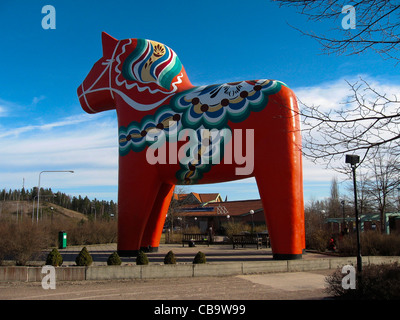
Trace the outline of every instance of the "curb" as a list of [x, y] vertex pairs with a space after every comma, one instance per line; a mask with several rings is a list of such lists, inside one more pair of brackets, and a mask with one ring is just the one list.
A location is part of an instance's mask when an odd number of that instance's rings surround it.
[[[229, 276], [262, 273], [303, 272], [317, 270], [336, 269], [347, 264], [356, 265], [356, 257], [336, 257], [334, 258], [307, 260], [258, 261], [231, 262], [227, 262], [200, 264], [187, 264], [165, 265], [161, 264], [139, 265], [113, 266], [100, 266], [80, 267], [76, 266], [62, 267], [55, 268], [57, 281], [79, 281], [125, 279], [146, 279], [169, 278], [216, 276]], [[47, 273], [42, 273], [42, 267], [6, 266], [0, 266], [0, 282], [40, 282]], [[376, 264], [383, 264], [396, 262], [400, 262], [400, 256], [368, 256], [363, 258], [363, 265]]]

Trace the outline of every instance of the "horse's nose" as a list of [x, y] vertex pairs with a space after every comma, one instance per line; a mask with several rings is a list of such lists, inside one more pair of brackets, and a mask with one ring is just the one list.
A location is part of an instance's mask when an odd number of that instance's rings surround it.
[[94, 112], [89, 106], [87, 100], [83, 91], [82, 85], [80, 85], [77, 89], [77, 93], [81, 106], [85, 112], [90, 113], [94, 113]]
[[77, 92], [78, 98], [80, 98], [83, 92], [82, 88], [82, 84], [78, 86], [80, 87], [77, 88]]

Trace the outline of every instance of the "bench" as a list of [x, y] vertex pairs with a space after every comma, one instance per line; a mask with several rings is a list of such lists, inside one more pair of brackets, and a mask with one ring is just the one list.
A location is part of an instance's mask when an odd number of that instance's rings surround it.
[[233, 235], [232, 237], [233, 249], [237, 248], [240, 244], [243, 249], [246, 245], [255, 244], [257, 247], [257, 249], [261, 248], [265, 243], [265, 247], [269, 247], [269, 238], [268, 234], [239, 234], [237, 235]]
[[192, 243], [196, 244], [199, 243], [205, 243], [209, 246], [210, 241], [209, 240], [209, 235], [206, 233], [191, 233], [189, 234], [183, 234], [182, 239], [182, 245], [184, 248], [184, 244], [187, 243], [188, 243], [190, 247], [191, 242]]

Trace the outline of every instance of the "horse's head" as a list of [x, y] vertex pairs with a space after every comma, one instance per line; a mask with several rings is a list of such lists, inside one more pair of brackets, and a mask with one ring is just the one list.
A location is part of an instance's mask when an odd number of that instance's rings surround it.
[[77, 91], [80, 103], [84, 110], [89, 113], [94, 113], [116, 108], [115, 107], [115, 101], [110, 82], [111, 68], [114, 52], [118, 44], [118, 40], [117, 40], [103, 32], [102, 37], [103, 57], [95, 63], [91, 70], [81, 85], [79, 86]]
[[179, 59], [173, 50], [163, 44], [153, 41], [142, 39], [128, 39], [119, 41], [103, 32], [102, 37], [103, 57], [97, 61], [84, 81], [78, 88], [78, 96], [83, 109], [87, 112], [92, 113], [108, 110], [116, 108], [116, 101], [117, 97], [134, 109], [141, 111], [151, 110], [159, 106], [176, 92], [187, 89], [192, 86]]

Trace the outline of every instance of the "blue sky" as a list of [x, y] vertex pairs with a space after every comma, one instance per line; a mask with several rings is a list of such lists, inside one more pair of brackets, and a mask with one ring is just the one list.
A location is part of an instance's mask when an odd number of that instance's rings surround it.
[[[74, 170], [75, 174], [57, 173], [43, 174], [40, 185], [71, 194], [106, 200], [117, 199], [118, 154], [117, 137], [117, 123], [115, 110], [89, 116], [81, 109], [75, 90], [86, 76], [92, 66], [101, 56], [101, 32], [105, 31], [116, 38], [144, 38], [159, 41], [169, 46], [177, 53], [194, 85], [202, 85], [252, 79], [277, 79], [287, 83], [304, 102], [333, 104], [344, 100], [349, 93], [345, 80], [355, 81], [361, 76], [378, 85], [400, 88], [399, 67], [371, 53], [358, 56], [322, 55], [319, 44], [314, 40], [299, 34], [289, 24], [304, 30], [323, 33], [333, 27], [334, 22], [341, 26], [341, 21], [321, 22], [310, 22], [292, 8], [281, 8], [271, 0], [255, 0], [248, 2], [234, 0], [222, 1], [121, 1], [87, 0], [83, 1], [47, 0], [2, 0], [0, 4], [0, 30], [1, 34], [0, 73], [0, 188], [20, 189], [24, 181], [26, 188], [37, 187], [39, 172], [43, 170]], [[328, 196], [332, 177], [344, 178], [336, 173], [305, 161], [304, 166], [304, 182], [305, 200]], [[254, 179], [214, 185], [192, 186], [186, 190], [197, 192], [218, 192], [230, 200], [259, 198]], [[56, 10], [56, 30], [42, 29], [43, 5], [52, 5]]]

